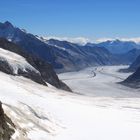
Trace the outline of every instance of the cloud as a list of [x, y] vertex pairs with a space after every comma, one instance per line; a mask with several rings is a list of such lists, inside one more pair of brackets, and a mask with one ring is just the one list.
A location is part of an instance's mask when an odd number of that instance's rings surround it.
[[138, 38], [124, 38], [120, 39], [123, 41], [133, 41], [137, 43], [140, 43], [140, 37], [136, 37]]
[[132, 38], [118, 38], [120, 37], [114, 38], [100, 38], [95, 40], [84, 37], [74, 37], [76, 38], [72, 37], [62, 37], [50, 36], [46, 36], [42, 38], [49, 40], [50, 39], [56, 39], [62, 41], [67, 41], [72, 43], [81, 44], [79, 45], [84, 45], [90, 42], [91, 43], [98, 43], [108, 41], [115, 41], [117, 39], [121, 41], [132, 41], [136, 43], [140, 43], [140, 37]]
[[110, 38], [100, 38], [95, 41], [98, 43], [108, 41], [112, 41], [116, 39]]
[[97, 43], [102, 42], [109, 41], [107, 40], [113, 41], [117, 39], [123, 41], [132, 41], [136, 43], [140, 43], [140, 37], [135, 37], [137, 38], [101, 38], [96, 40]]
[[76, 38], [68, 37], [57, 37], [53, 36], [50, 36], [46, 37], [42, 37], [48, 40], [49, 39], [55, 39], [63, 41], [68, 41], [72, 43], [81, 44], [79, 45], [84, 45], [89, 42], [91, 42], [90, 39], [83, 37], [74, 37]]

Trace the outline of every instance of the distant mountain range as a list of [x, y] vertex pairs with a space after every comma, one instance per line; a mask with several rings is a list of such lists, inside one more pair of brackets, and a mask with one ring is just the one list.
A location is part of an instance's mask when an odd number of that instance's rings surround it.
[[[75, 44], [65, 41], [53, 40], [55, 39], [46, 40], [46, 41], [43, 39], [47, 44], [54, 46], [67, 52], [70, 54], [72, 54], [70, 58], [72, 57], [75, 59], [79, 56], [81, 59], [81, 63], [83, 63], [79, 66], [82, 66], [82, 64], [87, 64], [87, 66], [108, 65], [117, 65], [121, 64], [128, 65], [134, 62], [136, 59], [140, 54], [140, 49], [138, 49], [138, 47], [139, 45], [133, 42], [129, 42], [131, 43], [128, 45], [131, 46], [130, 44], [133, 43], [137, 46], [134, 47], [133, 45], [131, 48], [131, 49], [123, 53], [111, 53], [107, 48], [107, 47], [100, 46], [100, 44], [89, 44], [89, 43], [83, 46], [78, 46], [80, 45]], [[123, 48], [127, 47], [128, 42], [124, 43], [125, 42], [121, 43], [127, 45]], [[78, 55], [72, 55], [74, 54], [74, 53]], [[69, 58], [67, 57], [66, 57], [67, 59]], [[76, 60], [73, 61], [76, 62]], [[78, 65], [77, 63], [76, 66]], [[121, 42], [120, 40], [119, 42]]]
[[132, 41], [122, 41], [117, 39], [115, 40], [110, 40], [96, 44], [92, 43], [94, 44], [90, 43], [86, 44], [88, 45], [93, 46], [103, 47], [109, 50], [111, 53], [116, 54], [122, 54], [126, 53], [131, 50], [134, 49], [140, 49], [140, 44], [136, 43]]
[[65, 66], [65, 69], [63, 70], [69, 71], [74, 70], [72, 69], [78, 70], [82, 68], [84, 68], [90, 66], [107, 65], [112, 65], [118, 63], [116, 57], [113, 56], [107, 49], [103, 48], [87, 46], [82, 46], [65, 41], [61, 41], [52, 39], [46, 41], [47, 44], [54, 46], [55, 47], [52, 47], [54, 51], [56, 56], [57, 56], [59, 63], [60, 63]]
[[[109, 51], [109, 50], [102, 46], [103, 47], [98, 46], [98, 44], [92, 44], [92, 45], [89, 43], [83, 46], [65, 41], [61, 41], [53, 39], [47, 40], [46, 40], [42, 37], [41, 36], [41, 40], [50, 45], [55, 46], [55, 47], [60, 49], [61, 51], [66, 52], [68, 53], [70, 57], [66, 56], [65, 59], [65, 60], [68, 59], [73, 58], [73, 64], [78, 61], [77, 60], [77, 59], [81, 58], [81, 65], [79, 60], [75, 65], [74, 64], [73, 67], [77, 67], [78, 69], [81, 68], [86, 66], [109, 65], [128, 64], [127, 65], [132, 63], [140, 54], [140, 49], [136, 49], [135, 47], [132, 47], [132, 49], [123, 53], [124, 54], [118, 53], [114, 54]], [[68, 68], [72, 68], [72, 66], [68, 67]], [[62, 54], [65, 55], [65, 53]], [[59, 54], [58, 54], [56, 55], [61, 55]], [[75, 54], [77, 55], [74, 55]]]
[[45, 42], [33, 35], [25, 32], [22, 30], [18, 28], [13, 26], [10, 22], [6, 22], [4, 23], [0, 23], [0, 37], [3, 37], [14, 43], [18, 44], [24, 51], [28, 53], [36, 56], [51, 64], [56, 70], [61, 71], [65, 71], [78, 70], [85, 67], [93, 65], [110, 64], [112, 64], [113, 59], [108, 59], [110, 56], [111, 55], [106, 49], [102, 48], [98, 48], [88, 47], [88, 50], [91, 49], [96, 50], [95, 54], [94, 51], [92, 53], [88, 51], [85, 50], [87, 48], [76, 45], [78, 44], [73, 44], [69, 42], [63, 41], [51, 40], [47, 42]]
[[62, 41], [53, 39], [47, 40], [42, 37], [39, 37], [35, 35], [28, 33], [24, 30], [13, 26], [10, 22], [6, 21], [8, 22], [2, 23], [0, 23], [0, 37], [6, 38], [6, 39], [19, 45], [23, 51], [30, 55], [32, 55], [42, 60], [47, 63], [50, 63], [57, 72], [62, 72], [79, 70], [83, 68], [91, 66], [106, 65], [131, 64], [136, 58], [140, 53], [138, 49], [139, 45], [133, 42], [125, 42], [117, 40], [112, 42], [110, 41], [104, 42], [97, 44], [93, 44], [89, 43], [83, 46], [66, 41]]

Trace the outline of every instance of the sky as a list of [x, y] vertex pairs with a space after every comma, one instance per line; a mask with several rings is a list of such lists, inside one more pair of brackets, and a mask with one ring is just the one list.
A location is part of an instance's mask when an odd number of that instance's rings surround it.
[[140, 37], [140, 0], [0, 0], [0, 22], [8, 21], [12, 22], [15, 26], [26, 29], [29, 32], [39, 35], [47, 36], [68, 37], [83, 37], [92, 39], [107, 38], [131, 38]]

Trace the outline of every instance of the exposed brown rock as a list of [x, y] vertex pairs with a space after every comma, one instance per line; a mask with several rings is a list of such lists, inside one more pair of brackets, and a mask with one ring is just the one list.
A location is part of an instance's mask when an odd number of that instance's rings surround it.
[[10, 119], [11, 118], [9, 118], [5, 115], [2, 107], [2, 103], [0, 101], [0, 140], [10, 140], [11, 137], [14, 132], [14, 128], [13, 130], [14, 125]]

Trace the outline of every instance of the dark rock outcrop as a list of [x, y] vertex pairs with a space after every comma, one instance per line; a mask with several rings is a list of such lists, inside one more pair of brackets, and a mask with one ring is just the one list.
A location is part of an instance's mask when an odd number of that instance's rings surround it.
[[7, 117], [6, 114], [5, 115], [2, 107], [2, 103], [0, 101], [0, 140], [10, 140], [10, 139], [14, 132], [14, 127], [15, 127], [11, 120], [9, 120], [11, 119]]
[[131, 75], [124, 81], [121, 83], [127, 86], [129, 86], [135, 88], [140, 88], [140, 67], [135, 71], [137, 72], [135, 72]]
[[[140, 54], [140, 50], [138, 51], [137, 52], [135, 56], [136, 56], [136, 57], [134, 61], [133, 60], [133, 64], [132, 62], [129, 67], [126, 69], [121, 69], [120, 72], [135, 72], [140, 66], [140, 55], [139, 52]], [[138, 55], [138, 54], [139, 54], [139, 55]]]
[[137, 58], [140, 54], [140, 49], [133, 49], [124, 54], [118, 55], [118, 56], [123, 63], [126, 64], [131, 65]]
[[130, 65], [129, 70], [132, 71], [136, 71], [140, 66], [140, 54], [135, 61]]
[[59, 79], [54, 70], [53, 71], [53, 67], [48, 63], [43, 60], [42, 60], [37, 57], [31, 56], [27, 56], [29, 57], [26, 57], [28, 62], [35, 68], [39, 71], [43, 80], [56, 87], [57, 88], [69, 91], [71, 91], [71, 89], [64, 83], [60, 80]]

